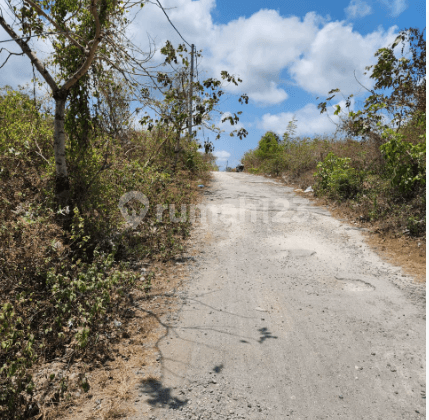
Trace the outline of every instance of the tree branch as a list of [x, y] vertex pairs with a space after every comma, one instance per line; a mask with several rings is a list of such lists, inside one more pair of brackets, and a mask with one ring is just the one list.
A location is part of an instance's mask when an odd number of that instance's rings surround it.
[[85, 61], [82, 65], [63, 85], [62, 89], [67, 90], [71, 88], [87, 71], [91, 65], [94, 60], [96, 51], [101, 40], [101, 27], [97, 10], [97, 6], [98, 0], [93, 0], [90, 11], [94, 18], [95, 22], [95, 34], [94, 38], [88, 45], [92, 43], [92, 45], [89, 51], [87, 51], [87, 57]]
[[85, 51], [85, 48], [81, 45], [68, 34], [72, 31], [68, 29], [61, 28], [48, 14], [43, 11], [43, 9], [31, 0], [23, 0], [24, 2], [28, 4], [35, 9], [38, 13], [46, 18], [58, 31], [63, 32], [64, 32], [64, 34], [70, 42], [79, 48], [83, 51]]
[[165, 139], [161, 143], [155, 152], [155, 153], [152, 154], [146, 162], [143, 167], [144, 170], [149, 164], [155, 156], [156, 155], [157, 155], [162, 146], [166, 143], [167, 140], [169, 140], [169, 136], [167, 135]]
[[0, 50], [0, 54], [4, 49], [9, 54], [3, 63], [3, 64], [0, 65], [0, 69], [4, 66], [12, 55], [20, 56], [24, 55], [24, 52], [20, 53], [17, 53], [11, 52], [5, 48], [1, 48]]
[[2, 16], [0, 16], [0, 24], [10, 37], [14, 39], [17, 44], [19, 45], [22, 50], [30, 59], [32, 63], [36, 68], [51, 88], [53, 92], [57, 92], [59, 89], [55, 81], [50, 74], [43, 63], [39, 60], [34, 52], [33, 52], [25, 41], [19, 38], [19, 37], [15, 32], [6, 22]]
[[356, 70], [354, 70], [354, 75], [355, 79], [359, 85], [365, 89], [369, 92], [373, 94], [374, 92], [374, 91], [367, 88], [358, 80], [356, 74]]

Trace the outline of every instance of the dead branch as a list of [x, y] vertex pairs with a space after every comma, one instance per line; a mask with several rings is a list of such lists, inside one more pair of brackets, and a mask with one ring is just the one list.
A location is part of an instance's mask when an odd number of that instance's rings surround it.
[[4, 49], [5, 52], [6, 50], [9, 55], [8, 56], [3, 63], [3, 64], [0, 65], [0, 69], [6, 64], [10, 57], [14, 55], [16, 56], [20, 56], [24, 55], [24, 52], [20, 53], [15, 53], [10, 51], [5, 48], [1, 48], [0, 50], [0, 54]]

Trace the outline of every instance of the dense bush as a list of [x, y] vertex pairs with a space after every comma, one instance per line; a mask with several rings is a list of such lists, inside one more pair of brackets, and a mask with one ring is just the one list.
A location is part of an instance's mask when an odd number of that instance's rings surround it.
[[354, 198], [362, 188], [363, 180], [363, 174], [350, 166], [351, 158], [340, 158], [331, 152], [330, 152], [323, 162], [319, 162], [317, 165], [318, 171], [314, 175], [316, 180], [315, 191], [325, 193], [331, 198], [346, 199]]
[[258, 148], [245, 153], [243, 160], [246, 168], [249, 172], [270, 174], [275, 176], [282, 174], [286, 175], [291, 179], [298, 178], [309, 171], [314, 172], [317, 167], [318, 162], [322, 161], [331, 152], [340, 157], [346, 157], [351, 156], [352, 162], [352, 166], [360, 169], [368, 164], [368, 159], [365, 158], [365, 154], [369, 154], [372, 148], [357, 141], [322, 137], [309, 138], [305, 137], [296, 137], [292, 139], [289, 138], [281, 142], [277, 147], [275, 152], [267, 155], [261, 154]]
[[398, 189], [401, 194], [411, 195], [425, 186], [426, 180], [426, 143], [424, 142], [413, 144], [404, 140], [404, 135], [398, 133], [391, 129], [386, 129], [384, 135], [387, 140], [380, 148], [385, 159], [385, 170], [391, 181], [392, 186]]

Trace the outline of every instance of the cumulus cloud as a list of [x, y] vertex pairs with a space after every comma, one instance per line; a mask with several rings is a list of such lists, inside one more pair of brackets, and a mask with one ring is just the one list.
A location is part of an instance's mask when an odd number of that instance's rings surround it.
[[354, 77], [354, 72], [361, 83], [369, 88], [372, 84], [368, 76], [363, 76], [364, 68], [374, 62], [374, 51], [392, 42], [395, 38], [396, 27], [392, 27], [386, 32], [380, 29], [364, 36], [354, 31], [352, 25], [347, 25], [342, 22], [330, 22], [318, 32], [307, 53], [291, 67], [291, 72], [298, 85], [309, 92], [323, 95], [333, 88], [340, 88], [344, 94], [358, 93], [362, 88]]
[[262, 9], [248, 18], [240, 18], [225, 25], [216, 25], [208, 46], [209, 54], [206, 61], [208, 66], [216, 74], [225, 69], [232, 73], [240, 76], [244, 82], [231, 91], [246, 91], [251, 99], [264, 104], [279, 104], [287, 98], [287, 93], [280, 86], [280, 73], [303, 53], [307, 50], [317, 31], [320, 20], [314, 13], [308, 13], [302, 20], [295, 16], [284, 18], [277, 11]]
[[[212, 10], [215, 6], [215, 0], [165, 0], [164, 5], [173, 23], [188, 42], [196, 44], [197, 49], [203, 49], [204, 56], [199, 62], [199, 69], [211, 77], [219, 77], [221, 71], [225, 70], [239, 77], [244, 81], [237, 87], [231, 84], [225, 88], [231, 92], [246, 92], [250, 98], [262, 104], [270, 105], [280, 103], [287, 99], [287, 93], [281, 86], [280, 73], [303, 53], [307, 50], [324, 20], [313, 12], [308, 14], [302, 19], [296, 16], [282, 17], [277, 11], [264, 9], [257, 12], [248, 18], [241, 17], [226, 24], [214, 24], [211, 17]], [[160, 48], [168, 39], [175, 44], [184, 42], [169, 24], [161, 10], [152, 4], [147, 4], [138, 15], [128, 31], [134, 42], [145, 41], [149, 34]], [[160, 61], [161, 57], [157, 52], [155, 59]]]
[[216, 151], [213, 153], [216, 158], [216, 161], [221, 162], [226, 162], [231, 155], [230, 153], [224, 150], [220, 150], [222, 151]]
[[[295, 16], [282, 17], [276, 10], [263, 9], [246, 18], [242, 17], [225, 24], [215, 24], [210, 16], [216, 4], [214, 0], [174, 0], [164, 0], [167, 11], [176, 27], [180, 30], [185, 39], [196, 44], [198, 49], [202, 48], [204, 56], [199, 63], [199, 69], [210, 77], [219, 77], [220, 71], [225, 70], [240, 77], [243, 81], [239, 86], [229, 85], [225, 89], [233, 93], [246, 92], [252, 100], [261, 105], [277, 105], [288, 99], [287, 87], [283, 83], [282, 77], [288, 76], [303, 89], [312, 93], [323, 94], [335, 87], [343, 89], [348, 93], [356, 93], [361, 88], [354, 78], [354, 69], [361, 83], [371, 86], [370, 81], [362, 76], [365, 67], [374, 61], [373, 53], [393, 39], [396, 28], [392, 28], [387, 32], [380, 29], [364, 36], [354, 31], [352, 25], [348, 25], [344, 22], [330, 22], [313, 12], [307, 14], [302, 18]], [[154, 38], [160, 47], [168, 38], [177, 43], [182, 41], [167, 21], [161, 11], [153, 5], [148, 4], [135, 20], [132, 29], [134, 40], [145, 38], [146, 32], [153, 35], [162, 34]], [[368, 12], [367, 5], [363, 0], [352, 0], [349, 6], [350, 12], [361, 16]]]
[[351, 0], [351, 1], [348, 7], [344, 9], [348, 18], [350, 19], [361, 18], [366, 16], [372, 13], [372, 9], [371, 6], [364, 1], [360, 0]]
[[[344, 22], [331, 22], [312, 12], [306, 14], [303, 18], [295, 16], [281, 16], [277, 10], [262, 9], [250, 16], [233, 20], [226, 24], [215, 24], [211, 15], [216, 5], [215, 0], [164, 0], [163, 4], [173, 23], [187, 42], [195, 44], [198, 50], [203, 49], [203, 58], [197, 61], [200, 80], [204, 77], [219, 77], [222, 69], [240, 77], [244, 81], [237, 87], [231, 84], [224, 88], [231, 93], [247, 93], [252, 101], [262, 105], [276, 105], [288, 100], [287, 85], [283, 79], [288, 77], [287, 83], [293, 82], [308, 92], [325, 95], [330, 89], [338, 87], [348, 93], [356, 93], [361, 88], [354, 78], [354, 69], [361, 83], [370, 88], [371, 82], [362, 76], [363, 68], [374, 61], [373, 52], [394, 39], [395, 27], [386, 32], [381, 29], [363, 36]], [[132, 21], [127, 33], [134, 43], [145, 51], [149, 50], [149, 38], [156, 43], [158, 50], [151, 65], [161, 62], [162, 58], [159, 50], [169, 39], [175, 46], [183, 41], [167, 20], [161, 9], [154, 4], [148, 3], [135, 15], [130, 17]], [[15, 85], [31, 79], [31, 73], [19, 72], [25, 69], [25, 58], [13, 58], [13, 63], [0, 70], [0, 83], [6, 80]], [[349, 6], [351, 13], [364, 13], [364, 0], [352, 0]], [[395, 0], [395, 10], [401, 10], [404, 0]]]
[[264, 86], [256, 87], [256, 89], [249, 94], [252, 99], [257, 102], [266, 105], [273, 105], [278, 104], [282, 102], [288, 98], [288, 95], [284, 89], [278, 87], [276, 82], [272, 81], [268, 81]]
[[380, 0], [381, 3], [386, 6], [386, 8], [391, 11], [390, 12], [391, 16], [396, 17], [398, 16], [408, 8], [408, 5], [407, 0]]
[[148, 3], [132, 17], [133, 21], [127, 30], [127, 35], [135, 44], [139, 46], [145, 51], [149, 51], [150, 44], [149, 40], [154, 42], [158, 52], [154, 57], [156, 62], [162, 58], [159, 50], [168, 39], [175, 45], [186, 42], [196, 44], [197, 50], [207, 45], [214, 30], [214, 26], [211, 15], [211, 11], [215, 6], [215, 0], [163, 0], [162, 3], [169, 17], [184, 39], [184, 41], [167, 20], [163, 12], [156, 4]]
[[[281, 136], [286, 130], [288, 123], [293, 119], [297, 120], [296, 124], [297, 126], [295, 135], [300, 136], [313, 135], [314, 133], [327, 134], [331, 133], [335, 131], [340, 120], [339, 116], [332, 115], [336, 108], [335, 109], [335, 104], [328, 108], [329, 118], [326, 113], [320, 115], [320, 111], [315, 104], [308, 104], [296, 112], [283, 112], [276, 114], [272, 114], [268, 113], [263, 115], [258, 127], [266, 131], [272, 131]], [[341, 101], [336, 104], [339, 105], [344, 109], [345, 105], [345, 101]], [[352, 102], [351, 109], [353, 109], [353, 104]]]

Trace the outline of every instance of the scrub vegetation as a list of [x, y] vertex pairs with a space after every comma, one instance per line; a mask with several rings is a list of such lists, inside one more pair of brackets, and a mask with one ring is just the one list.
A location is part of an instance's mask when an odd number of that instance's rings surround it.
[[[50, 89], [46, 98], [37, 97], [30, 87], [15, 89], [4, 85], [0, 90], [0, 418], [14, 419], [52, 417], [56, 407], [73, 400], [75, 393], [87, 393], [91, 385], [83, 371], [73, 377], [69, 374], [77, 362], [89, 366], [112, 358], [112, 344], [121, 338], [118, 329], [133, 317], [133, 296], [148, 297], [157, 279], [155, 272], [144, 268], [154, 263], [166, 263], [182, 255], [191, 226], [190, 211], [182, 213], [182, 206], [198, 203], [197, 185], [208, 181], [210, 171], [216, 168], [212, 144], [200, 145], [188, 128], [191, 119], [194, 126], [206, 126], [219, 134], [220, 130], [211, 124], [213, 113], [221, 111], [217, 108], [225, 83], [237, 84], [241, 81], [223, 71], [219, 79], [191, 80], [189, 53], [183, 44], [175, 48], [169, 41], [161, 50], [165, 60], [163, 66], [146, 70], [144, 66], [152, 57], [136, 60], [139, 54], [122, 35], [127, 22], [125, 2], [97, 1], [45, 2], [25, 0], [21, 6], [10, 10], [23, 25], [20, 30], [28, 39], [20, 38], [0, 15], [0, 24], [22, 49]], [[56, 73], [38, 59], [28, 43], [32, 35], [42, 36], [52, 26], [57, 31], [52, 64], [61, 63]], [[125, 204], [125, 211], [129, 216], [147, 212], [138, 227], [127, 224], [118, 205], [122, 196], [129, 191], [138, 191], [147, 197], [149, 205], [133, 199]], [[40, 373], [43, 366], [59, 364], [46, 375]], [[233, 126], [240, 120], [236, 114], [228, 114], [228, 119]], [[150, 111], [141, 118], [136, 117], [139, 108]], [[241, 129], [232, 132], [241, 138], [247, 134]], [[240, 102], [247, 103], [247, 95], [242, 95]], [[194, 102], [191, 110], [190, 91]]]
[[[281, 138], [273, 132], [267, 132], [261, 139], [257, 148], [246, 153], [242, 160], [248, 172], [281, 176], [290, 182], [297, 182], [304, 188], [312, 185], [315, 196], [327, 198], [351, 209], [358, 220], [377, 224], [382, 230], [419, 237], [425, 236], [426, 223], [426, 46], [423, 33], [417, 29], [409, 29], [401, 32], [393, 44], [376, 52], [377, 63], [366, 68], [374, 82], [374, 89], [368, 89], [369, 94], [361, 110], [352, 111], [353, 95], [345, 98], [346, 110], [336, 104], [334, 114], [340, 116], [340, 123], [335, 137], [315, 136], [311, 138], [295, 136], [297, 120], [291, 121]], [[319, 106], [322, 113], [327, 113], [329, 102], [342, 93], [334, 88]]]
[[[213, 155], [200, 153], [198, 142], [182, 137], [180, 143], [181, 150], [175, 162], [176, 135], [167, 129], [157, 128], [150, 131], [127, 129], [122, 140], [97, 129], [97, 134], [90, 134], [91, 145], [85, 153], [70, 160], [72, 197], [66, 207], [59, 206], [55, 196], [55, 166], [52, 146], [53, 116], [23, 90], [4, 88], [0, 90], [0, 203], [0, 283], [1, 287], [0, 334], [1, 340], [0, 413], [2, 418], [26, 418], [40, 413], [40, 406], [54, 404], [68, 397], [69, 385], [67, 375], [48, 377], [49, 398], [43, 397], [32, 376], [40, 364], [63, 359], [70, 363], [76, 358], [102, 357], [109, 349], [108, 335], [126, 314], [129, 306], [129, 294], [135, 290], [150, 291], [153, 273], [146, 274], [142, 280], [139, 268], [142, 261], [168, 261], [180, 254], [191, 227], [188, 213], [181, 221], [181, 204], [197, 203], [197, 180], [206, 182], [215, 159]], [[144, 219], [136, 229], [130, 229], [118, 208], [120, 196], [133, 189], [146, 195], [150, 204]], [[172, 223], [168, 209], [159, 219], [155, 204], [175, 204], [177, 221]], [[143, 207], [139, 201], [133, 200], [126, 204], [128, 213], [139, 212]], [[73, 153], [71, 145], [66, 154]]]

